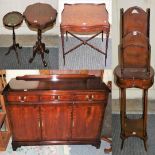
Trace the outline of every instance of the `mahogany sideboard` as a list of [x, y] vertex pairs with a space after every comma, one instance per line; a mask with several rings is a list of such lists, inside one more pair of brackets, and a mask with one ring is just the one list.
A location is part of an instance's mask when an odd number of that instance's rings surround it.
[[90, 144], [99, 148], [100, 146], [101, 140], [100, 140], [103, 121], [105, 108], [107, 104], [109, 89], [102, 81], [100, 77], [96, 77], [93, 75], [38, 75], [18, 77], [15, 79], [13, 79], [8, 83], [3, 92], [5, 98], [8, 116], [9, 118], [12, 131], [12, 146], [15, 151], [19, 146], [37, 145], [62, 144]]

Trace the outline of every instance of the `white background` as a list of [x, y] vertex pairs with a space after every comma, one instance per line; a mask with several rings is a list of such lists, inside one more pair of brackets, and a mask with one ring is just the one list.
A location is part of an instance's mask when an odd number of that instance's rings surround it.
[[[109, 16], [110, 22], [112, 22], [112, 14], [111, 16], [112, 8], [112, 1], [110, 0], [75, 0], [0, 0], [0, 34], [12, 34], [12, 32], [4, 27], [3, 24], [2, 20], [4, 15], [9, 12], [12, 11], [18, 11], [22, 13], [23, 13], [26, 7], [31, 4], [38, 2], [47, 3], [51, 4], [54, 8], [58, 10], [58, 16], [56, 26], [45, 33], [50, 35], [52, 35], [50, 34], [57, 35], [55, 34], [59, 35], [59, 26], [61, 19], [61, 12], [63, 9], [64, 3], [106, 3], [107, 8], [110, 15]], [[36, 34], [36, 32], [34, 32], [28, 29], [28, 28], [24, 21], [22, 25], [19, 29], [16, 30], [17, 35], [18, 34], [25, 34], [27, 35], [32, 34]]]

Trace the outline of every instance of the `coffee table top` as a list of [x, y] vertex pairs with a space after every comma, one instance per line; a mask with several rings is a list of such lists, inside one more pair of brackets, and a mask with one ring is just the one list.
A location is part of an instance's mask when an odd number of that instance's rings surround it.
[[14, 11], [12, 12], [10, 12], [6, 14], [3, 18], [3, 24], [8, 27], [15, 27], [20, 25], [21, 23], [22, 25], [23, 20], [23, 16], [20, 12]]
[[62, 26], [77, 26], [81, 27], [81, 26], [85, 27], [98, 26], [105, 26], [109, 27], [108, 14], [104, 3], [100, 4], [84, 3], [81, 3], [77, 4], [66, 4], [64, 5], [64, 9], [62, 13], [61, 27]]
[[34, 28], [41, 29], [47, 28], [49, 26], [53, 25], [56, 20], [57, 12], [51, 5], [43, 3], [36, 3], [28, 6], [23, 14], [27, 23], [28, 23], [28, 25]]

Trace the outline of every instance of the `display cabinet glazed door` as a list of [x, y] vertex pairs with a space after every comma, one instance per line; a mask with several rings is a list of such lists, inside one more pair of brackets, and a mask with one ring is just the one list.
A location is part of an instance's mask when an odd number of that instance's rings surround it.
[[82, 103], [78, 102], [80, 103], [75, 103], [73, 107], [73, 117], [72, 139], [76, 140], [85, 139], [94, 139], [99, 138], [100, 134], [100, 130], [102, 121], [102, 117], [104, 108], [104, 105], [102, 104], [90, 103], [84, 102], [86, 103]]
[[34, 105], [25, 105], [21, 104], [13, 105], [9, 104], [11, 105], [7, 106], [7, 111], [9, 115], [9, 117], [11, 124], [13, 134], [13, 140], [16, 141], [36, 141], [41, 139], [40, 121], [39, 116], [39, 107]]
[[45, 140], [68, 140], [71, 136], [71, 118], [72, 104], [68, 103], [56, 103], [58, 104], [54, 104], [42, 105], [41, 108], [41, 112], [42, 130], [42, 139]]

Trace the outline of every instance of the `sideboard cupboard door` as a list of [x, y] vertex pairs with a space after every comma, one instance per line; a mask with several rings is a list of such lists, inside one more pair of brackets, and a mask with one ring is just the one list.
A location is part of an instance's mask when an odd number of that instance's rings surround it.
[[78, 104], [74, 104], [73, 109], [73, 118], [72, 139], [75, 140], [86, 139], [86, 140], [99, 138], [100, 136], [100, 131], [102, 123], [102, 118], [104, 107], [104, 105], [102, 103], [100, 104], [82, 103], [76, 103]]
[[42, 140], [66, 140], [70, 138], [71, 136], [71, 118], [72, 104], [62, 103], [60, 104], [51, 104], [45, 105], [47, 104], [41, 105], [41, 112], [42, 136]]
[[24, 104], [20, 105], [11, 105], [7, 106], [7, 111], [9, 115], [10, 123], [11, 121], [11, 126], [13, 134], [13, 140], [16, 141], [33, 141], [40, 140], [41, 138], [40, 122], [39, 119], [39, 107], [37, 106], [27, 105], [23, 105]]

